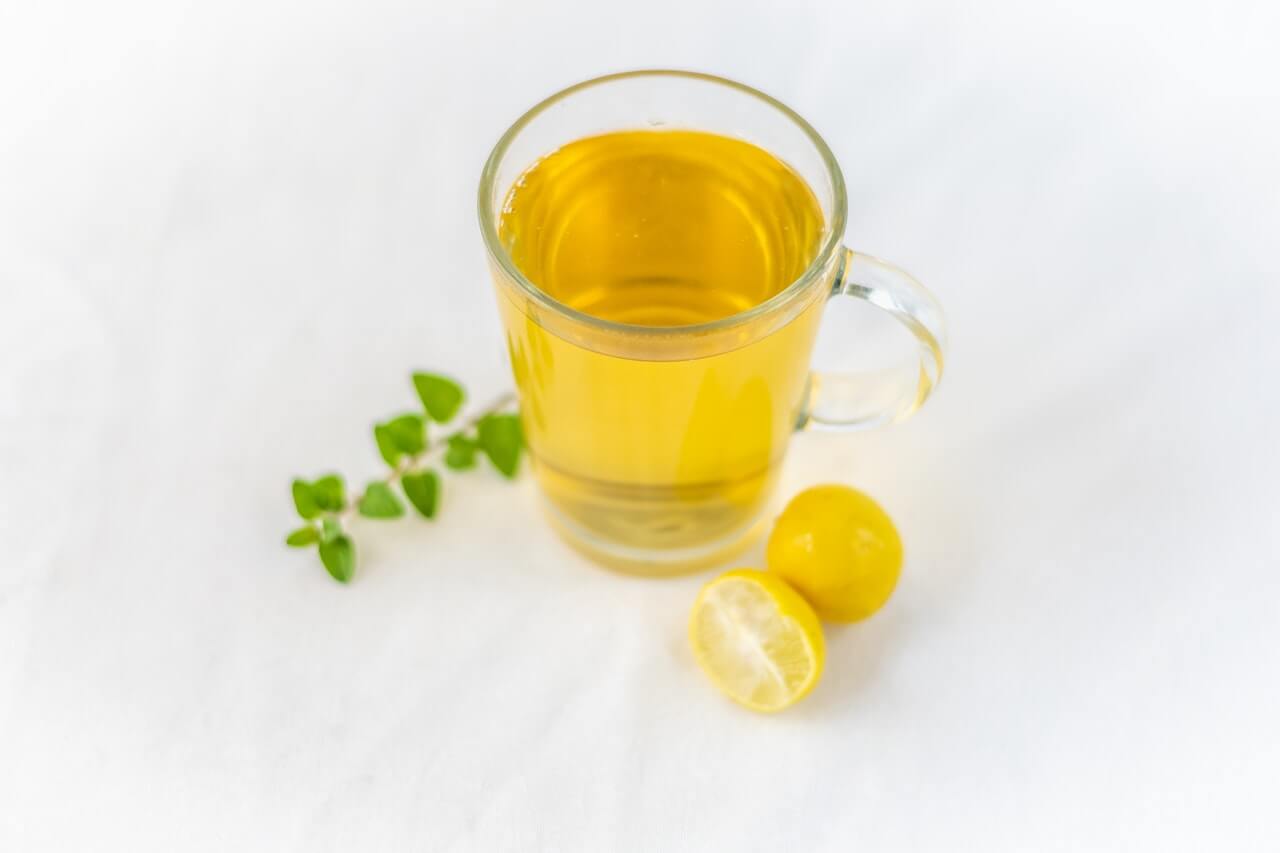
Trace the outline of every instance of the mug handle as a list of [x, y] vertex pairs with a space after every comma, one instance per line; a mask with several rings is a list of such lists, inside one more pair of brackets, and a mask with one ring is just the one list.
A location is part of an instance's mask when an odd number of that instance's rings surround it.
[[902, 421], [919, 409], [941, 379], [944, 357], [945, 333], [943, 313], [935, 298], [909, 274], [876, 258], [844, 248], [845, 256], [829, 297], [845, 296], [863, 300], [889, 313], [904, 326], [916, 341], [914, 357], [901, 364], [884, 369], [860, 371], [812, 371], [806, 396], [797, 425], [798, 429], [852, 431]]

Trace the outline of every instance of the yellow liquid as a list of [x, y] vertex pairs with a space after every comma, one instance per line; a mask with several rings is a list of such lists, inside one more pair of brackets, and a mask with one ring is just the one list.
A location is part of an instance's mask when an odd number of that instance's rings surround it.
[[537, 475], [558, 516], [576, 537], [633, 551], [679, 554], [742, 535], [760, 515], [803, 400], [810, 353], [824, 299], [812, 298], [786, 318], [771, 312], [732, 332], [682, 337], [678, 328], [737, 315], [781, 292], [805, 271], [817, 252], [824, 226], [820, 205], [803, 178], [772, 154], [744, 141], [695, 131], [628, 131], [583, 138], [534, 163], [511, 187], [499, 223], [499, 236], [521, 272], [556, 301], [589, 315], [618, 323], [671, 330], [671, 337], [588, 328], [553, 330], [534, 304], [501, 287], [501, 302], [527, 436]]

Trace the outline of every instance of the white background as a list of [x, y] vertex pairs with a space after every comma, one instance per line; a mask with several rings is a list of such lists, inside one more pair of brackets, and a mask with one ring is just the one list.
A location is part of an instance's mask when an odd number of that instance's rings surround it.
[[[1264, 850], [1280, 845], [1274, 809], [1280, 753], [1280, 398], [1276, 256], [1280, 132], [1273, 4], [980, 4], [668, 2], [380, 3], [0, 3], [0, 850]], [[756, 717], [715, 694], [690, 661], [683, 625], [701, 577], [649, 583], [600, 572], [564, 547], [540, 520], [531, 481], [509, 486], [488, 472], [451, 479], [439, 522], [358, 526], [361, 570], [349, 588], [330, 581], [310, 554], [286, 551], [290, 478], [336, 468], [358, 481], [380, 471], [367, 426], [412, 404], [411, 368], [450, 370], [485, 398], [510, 384], [472, 205], [487, 149], [523, 109], [559, 87], [609, 70], [685, 66], [736, 77], [790, 102], [830, 140], [851, 185], [850, 244], [901, 263], [934, 289], [951, 316], [949, 372], [937, 397], [906, 426], [852, 437], [802, 436], [792, 445], [784, 492], [834, 478], [874, 494], [898, 521], [909, 556], [889, 607], [864, 625], [829, 630], [829, 672], [811, 699], [781, 717]], [[847, 342], [828, 334], [821, 354], [838, 364]]]

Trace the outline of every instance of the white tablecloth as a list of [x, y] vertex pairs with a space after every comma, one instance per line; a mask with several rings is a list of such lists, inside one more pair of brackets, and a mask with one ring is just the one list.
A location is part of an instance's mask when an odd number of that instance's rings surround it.
[[[1276, 260], [1278, 161], [1276, 18], [1263, 4], [1183, 13], [1166, 4], [767, 4], [654, 0], [626, 7], [569, 1], [513, 4], [305, 3], [7, 4], [0, 17], [0, 850], [1134, 850], [1275, 849], [1280, 706], [1280, 397]], [[937, 397], [906, 426], [857, 436], [798, 436], [786, 465], [784, 493], [834, 478], [874, 494], [898, 521], [909, 556], [889, 607], [865, 624], [829, 630], [829, 672], [811, 699], [781, 717], [758, 717], [727, 702], [701, 678], [685, 645], [684, 623], [701, 577], [654, 583], [600, 572], [561, 544], [539, 517], [533, 485], [481, 473], [451, 479], [439, 523], [359, 524], [360, 574], [345, 588], [280, 540], [293, 523], [288, 480], [334, 468], [359, 481], [381, 470], [367, 428], [412, 403], [411, 368], [452, 371], [482, 398], [510, 384], [472, 204], [480, 166], [492, 143], [518, 112], [558, 87], [605, 71], [644, 66], [695, 67], [752, 82], [797, 107], [831, 141], [851, 185], [850, 244], [903, 264], [936, 291], [952, 321], [949, 372]], [[839, 364], [850, 344], [833, 330], [820, 356]]]

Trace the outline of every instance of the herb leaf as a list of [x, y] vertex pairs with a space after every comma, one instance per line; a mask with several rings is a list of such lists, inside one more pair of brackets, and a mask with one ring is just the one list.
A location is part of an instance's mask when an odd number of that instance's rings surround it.
[[445, 423], [452, 419], [457, 413], [465, 397], [462, 387], [452, 380], [440, 375], [419, 372], [413, 374], [413, 385], [428, 415], [436, 422]]
[[291, 488], [293, 500], [297, 511], [300, 517], [306, 520], [311, 520], [320, 514], [320, 509], [313, 498], [311, 486], [305, 481], [301, 479], [293, 479]]
[[321, 543], [319, 547], [319, 556], [325, 568], [334, 579], [342, 583], [347, 583], [354, 574], [355, 562], [355, 553], [354, 546], [349, 537], [340, 534], [331, 540]]
[[389, 466], [396, 466], [402, 454], [386, 424], [374, 424], [374, 437], [380, 455]]
[[404, 514], [404, 507], [391, 489], [385, 482], [375, 481], [368, 485], [356, 508], [361, 515], [369, 518], [384, 519], [400, 517]]
[[402, 453], [413, 455], [420, 453], [425, 449], [425, 422], [422, 416], [417, 414], [406, 414], [395, 418], [385, 424], [386, 429], [395, 445]]
[[322, 522], [320, 537], [321, 542], [329, 542], [333, 540], [343, 533], [343, 529], [337, 521], [331, 517], [325, 517]]
[[320, 536], [318, 531], [313, 525], [306, 525], [291, 532], [286, 539], [286, 544], [291, 547], [306, 547], [319, 541]]
[[422, 516], [429, 519], [434, 517], [438, 506], [440, 490], [440, 480], [435, 471], [426, 470], [407, 474], [401, 480], [401, 484], [408, 499]]
[[337, 475], [326, 475], [316, 480], [310, 484], [310, 494], [315, 506], [324, 511], [339, 511], [345, 506], [345, 488], [342, 478]]
[[477, 444], [475, 440], [460, 434], [450, 436], [448, 441], [444, 461], [447, 467], [456, 471], [468, 470], [474, 467], [476, 463]]
[[497, 469], [507, 478], [513, 478], [516, 473], [523, 444], [521, 427], [519, 417], [511, 414], [490, 414], [485, 416], [478, 422], [478, 444]]

